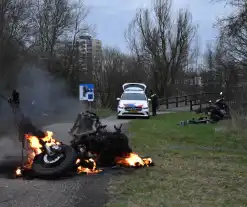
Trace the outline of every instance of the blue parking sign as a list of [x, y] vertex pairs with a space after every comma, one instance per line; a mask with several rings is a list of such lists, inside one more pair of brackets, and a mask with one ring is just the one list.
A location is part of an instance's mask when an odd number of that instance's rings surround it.
[[80, 84], [79, 89], [79, 99], [82, 101], [94, 101], [94, 84]]

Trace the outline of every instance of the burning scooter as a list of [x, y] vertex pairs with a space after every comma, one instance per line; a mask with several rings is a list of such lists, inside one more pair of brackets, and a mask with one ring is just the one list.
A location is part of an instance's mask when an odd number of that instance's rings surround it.
[[25, 117], [22, 118], [19, 126], [20, 134], [24, 136], [22, 139], [23, 141], [27, 140], [31, 150], [28, 154], [28, 162], [16, 170], [17, 174], [21, 175], [26, 172], [31, 171], [35, 176], [44, 178], [49, 177], [59, 177], [65, 175], [70, 172], [93, 174], [103, 171], [96, 166], [115, 166], [117, 165], [125, 167], [135, 167], [153, 166], [152, 158], [140, 158], [137, 154], [132, 152], [132, 150], [129, 146], [128, 138], [125, 134], [121, 132], [121, 126], [119, 127], [114, 126], [116, 132], [108, 132], [106, 129], [106, 125], [102, 125], [97, 115], [91, 112], [88, 112], [79, 114], [75, 123], [70, 132], [73, 138], [70, 146], [64, 144], [53, 138], [53, 132], [44, 132], [38, 129]]
[[[27, 173], [28, 174], [37, 177], [47, 178], [63, 176], [70, 172], [83, 173], [89, 174], [101, 172], [103, 170], [97, 169], [97, 165], [102, 166], [111, 166], [118, 165], [130, 167], [140, 167], [153, 165], [151, 158], [141, 158], [135, 153], [133, 153], [131, 148], [129, 147], [128, 138], [125, 134], [121, 132], [121, 125], [118, 129], [115, 125], [115, 132], [108, 132], [106, 129], [106, 125], [102, 125], [97, 115], [89, 111], [79, 114], [75, 123], [70, 132], [73, 138], [70, 145], [66, 145], [54, 138], [52, 132], [41, 130], [34, 126], [30, 119], [23, 114], [20, 107], [15, 107], [15, 104], [10, 104], [13, 110], [19, 134], [19, 139], [22, 143], [22, 155], [23, 161], [21, 166], [17, 168], [16, 173], [17, 176], [21, 176]], [[24, 161], [24, 150], [27, 150], [27, 161]], [[26, 141], [28, 144], [28, 148], [25, 148]]]
[[[78, 152], [78, 158], [77, 162], [78, 166], [78, 172], [91, 173], [97, 173], [101, 171], [95, 167], [98, 166], [115, 166], [117, 165], [127, 167], [136, 167], [153, 166], [152, 158], [143, 158], [139, 157], [136, 153], [133, 153], [130, 147], [128, 138], [121, 130], [122, 124], [120, 127], [114, 126], [115, 132], [110, 132], [106, 130], [107, 125], [103, 125], [96, 114], [91, 112], [87, 111], [88, 112], [79, 114], [73, 127], [69, 132], [73, 138], [71, 142], [71, 146]], [[88, 169], [90, 170], [84, 168], [83, 165], [85, 165], [85, 161], [91, 164], [92, 167]]]

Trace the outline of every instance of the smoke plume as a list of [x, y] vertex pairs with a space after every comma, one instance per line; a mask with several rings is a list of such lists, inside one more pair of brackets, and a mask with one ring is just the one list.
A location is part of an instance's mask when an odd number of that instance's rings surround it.
[[[20, 106], [22, 110], [25, 115], [31, 118], [32, 122], [36, 125], [40, 127], [46, 125], [54, 123], [66, 121], [73, 121], [78, 113], [85, 110], [85, 106], [80, 102], [78, 98], [71, 97], [67, 90], [65, 81], [59, 80], [50, 74], [46, 71], [39, 68], [32, 66], [34, 67], [26, 67], [22, 70], [18, 76], [17, 81], [17, 85], [16, 89], [20, 94]], [[17, 129], [14, 123], [14, 118], [13, 113], [7, 101], [0, 100], [0, 160], [5, 156], [7, 156], [7, 152], [11, 152], [15, 151], [18, 144]], [[4, 94], [11, 96], [11, 91], [10, 91]], [[3, 138], [2, 134], [5, 134]]]

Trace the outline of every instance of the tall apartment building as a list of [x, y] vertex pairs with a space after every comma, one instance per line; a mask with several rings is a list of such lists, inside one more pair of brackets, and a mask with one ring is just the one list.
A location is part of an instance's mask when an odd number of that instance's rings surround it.
[[100, 67], [102, 67], [102, 44], [100, 40], [94, 39], [93, 39], [91, 35], [87, 34], [82, 34], [84, 35], [79, 36], [79, 49], [81, 56], [81, 61], [85, 63], [83, 69], [87, 71], [99, 68]]
[[[77, 52], [74, 54], [78, 54], [78, 58], [81, 63], [81, 70], [88, 73], [90, 77], [91, 76], [93, 75], [93, 69], [97, 69], [102, 67], [102, 42], [99, 40], [91, 38], [93, 37], [87, 33], [83, 33], [85, 34], [80, 35], [76, 41], [76, 48]], [[65, 40], [59, 42], [56, 47], [57, 51], [61, 54], [60, 50], [61, 51], [63, 51], [67, 46], [67, 48], [72, 47], [73, 41], [71, 40]]]

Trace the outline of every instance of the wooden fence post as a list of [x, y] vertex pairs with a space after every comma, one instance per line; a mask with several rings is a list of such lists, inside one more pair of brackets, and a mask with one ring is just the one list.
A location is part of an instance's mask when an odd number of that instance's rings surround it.
[[168, 110], [169, 106], [169, 101], [167, 97], [166, 99], [166, 107]]
[[191, 99], [190, 102], [190, 111], [193, 111], [193, 104]]

